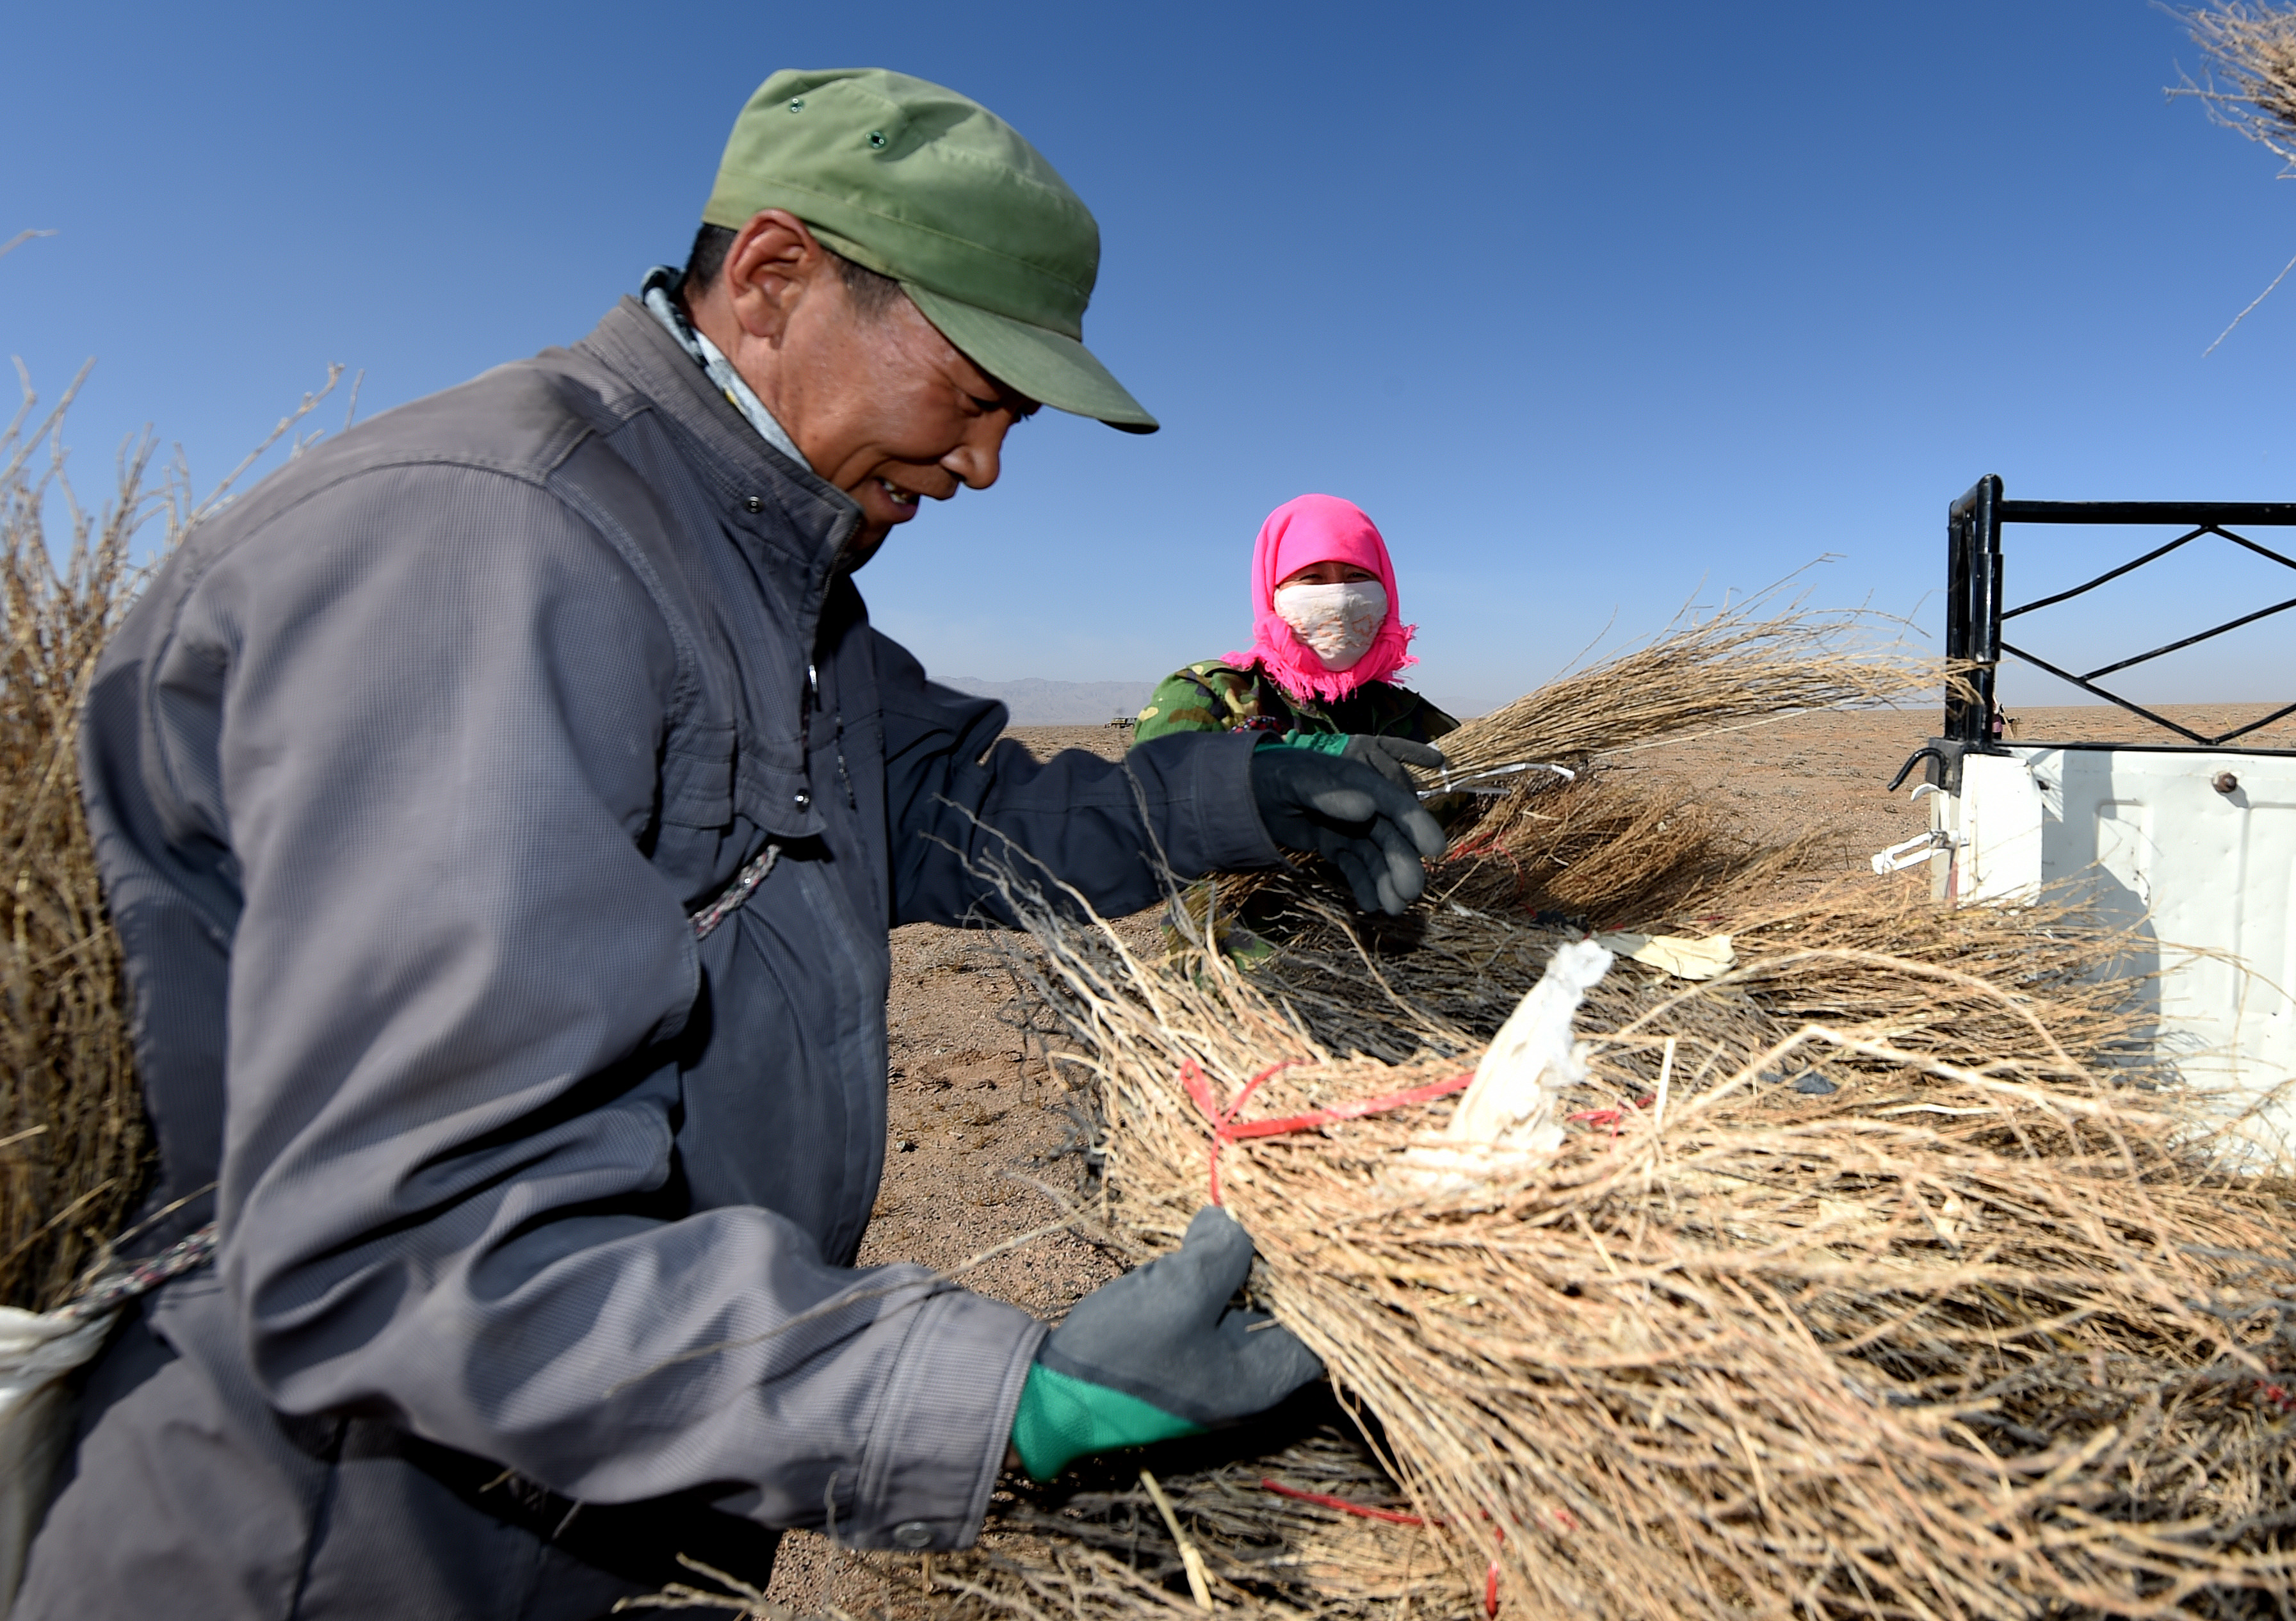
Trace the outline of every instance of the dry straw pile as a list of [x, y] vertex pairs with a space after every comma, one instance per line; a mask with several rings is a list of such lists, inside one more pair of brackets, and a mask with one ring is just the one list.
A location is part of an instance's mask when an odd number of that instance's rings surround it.
[[[1525, 783], [1492, 808], [1439, 870], [1435, 894], [1400, 923], [1359, 926], [1307, 875], [1249, 886], [1258, 917], [1291, 910], [1275, 959], [1247, 971], [1213, 951], [1175, 964], [1137, 958], [1067, 896], [1031, 905], [1041, 993], [1065, 1012], [1107, 1116], [1108, 1221], [1146, 1248], [1172, 1243], [1212, 1186], [1259, 1240], [1265, 1296], [1371, 1416], [1454, 1595], [1498, 1569], [1496, 1594], [1519, 1615], [1571, 1617], [2283, 1615], [2296, 1571], [2295, 1285], [2287, 1185], [2216, 1164], [2211, 1108], [2152, 1071], [2107, 937], [2062, 907], [1945, 912], [1909, 885], [1808, 883], [1808, 848], [1767, 849], [1598, 769], [1563, 787]], [[1733, 935], [1736, 967], [1696, 983], [1620, 959], [1579, 1015], [1590, 1064], [1560, 1155], [1541, 1169], [1433, 1196], [1398, 1165], [1452, 1104], [1390, 1100], [1458, 1075], [1573, 926], [1532, 921], [1555, 910], [1611, 926]], [[1901, 660], [1780, 687], [1776, 634], [1715, 649], [1736, 630], [1710, 618], [1493, 718], [1490, 754], [1579, 761], [1650, 739], [1610, 701], [1655, 688], [1654, 730], [1739, 723], [1779, 704], [1872, 695], [1904, 679]], [[970, 1575], [1011, 1613], [1064, 1614], [1047, 1551], [1024, 1583]], [[1292, 1601], [1239, 1576], [1208, 1595], [1244, 1610]]]

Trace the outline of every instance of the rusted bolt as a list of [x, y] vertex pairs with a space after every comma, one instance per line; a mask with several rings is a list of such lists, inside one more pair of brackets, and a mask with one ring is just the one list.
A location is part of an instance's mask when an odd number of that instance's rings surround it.
[[2239, 788], [2239, 780], [2234, 773], [2229, 771], [2220, 771], [2212, 778], [2212, 786], [2218, 794], [2229, 795]]

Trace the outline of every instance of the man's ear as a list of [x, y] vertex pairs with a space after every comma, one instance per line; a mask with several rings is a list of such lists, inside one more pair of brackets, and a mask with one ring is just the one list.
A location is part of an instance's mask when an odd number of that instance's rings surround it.
[[829, 255], [803, 222], [783, 210], [775, 209], [758, 212], [741, 229], [727, 253], [721, 274], [722, 288], [735, 319], [750, 338], [777, 343], [798, 300], [812, 281], [828, 268]]

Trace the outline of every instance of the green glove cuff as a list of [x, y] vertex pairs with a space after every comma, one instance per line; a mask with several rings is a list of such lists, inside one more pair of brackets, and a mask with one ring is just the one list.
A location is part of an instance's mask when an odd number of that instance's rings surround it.
[[1283, 735], [1280, 740], [1283, 745], [1324, 753], [1337, 757], [1344, 755], [1353, 735], [1343, 732], [1311, 733], [1296, 730]]
[[1068, 1376], [1037, 1363], [1030, 1367], [1015, 1414], [1011, 1441], [1027, 1473], [1034, 1481], [1049, 1482], [1077, 1457], [1201, 1433], [1201, 1427], [1168, 1413], [1135, 1396]]

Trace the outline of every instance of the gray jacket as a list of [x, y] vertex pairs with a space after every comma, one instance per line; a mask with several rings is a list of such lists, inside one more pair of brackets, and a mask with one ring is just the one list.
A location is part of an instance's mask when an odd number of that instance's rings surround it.
[[[873, 629], [839, 556], [859, 514], [843, 495], [769, 451], [643, 309], [627, 299], [585, 341], [383, 416], [297, 461], [188, 539], [129, 616], [105, 656], [85, 731], [85, 790], [135, 1000], [139, 1060], [164, 1151], [162, 1241], [213, 1214], [224, 1237], [216, 1272], [165, 1289], [97, 1380], [100, 1411], [37, 1549], [21, 1615], [556, 1614], [544, 1548], [513, 1550], [528, 1599], [442, 1599], [472, 1553], [429, 1479], [507, 1470], [556, 1510], [690, 1494], [767, 1526], [828, 1526], [849, 1545], [955, 1548], [975, 1535], [1040, 1325], [913, 1266], [851, 1269], [882, 1170], [890, 925], [964, 919], [986, 901], [967, 859], [1007, 838], [1111, 913], [1156, 900], [1155, 844], [1182, 876], [1275, 860], [1249, 794], [1250, 736], [1170, 737], [1113, 764], [1074, 752], [1041, 765], [999, 736], [1003, 708], [931, 685], [912, 655]], [[755, 895], [701, 941], [687, 922], [771, 843], [781, 853]], [[381, 1452], [427, 1477], [361, 1490], [351, 1470]]]

